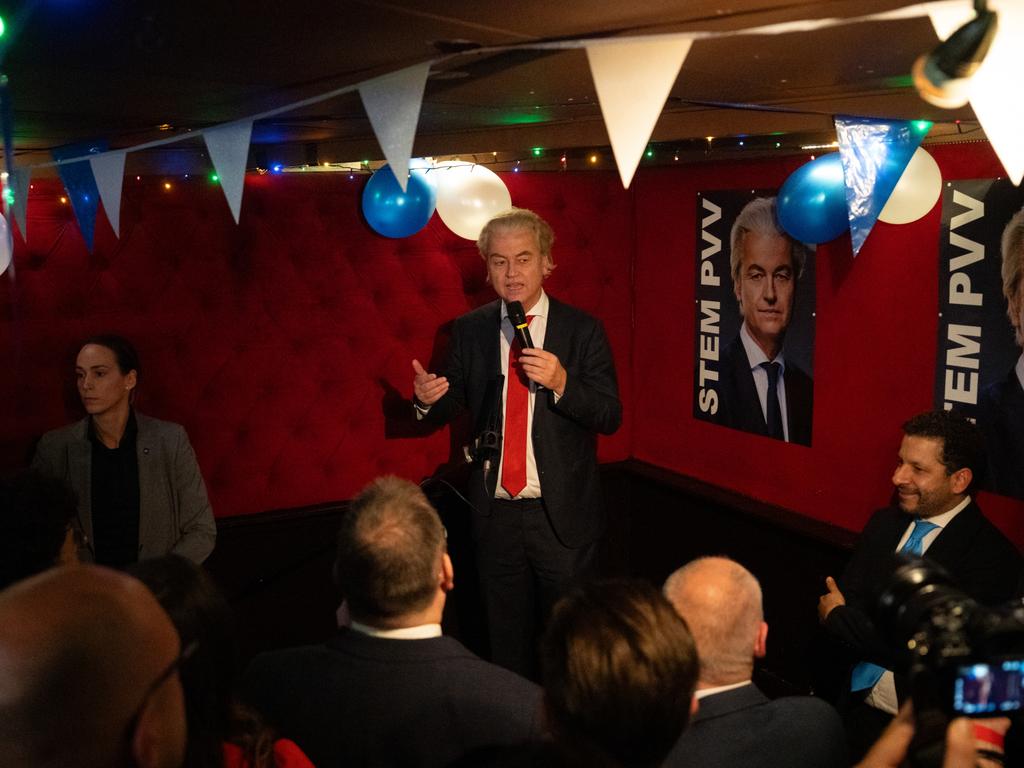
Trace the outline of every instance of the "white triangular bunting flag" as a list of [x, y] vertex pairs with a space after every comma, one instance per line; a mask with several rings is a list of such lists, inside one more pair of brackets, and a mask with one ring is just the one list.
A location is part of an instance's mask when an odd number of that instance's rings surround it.
[[360, 84], [359, 92], [372, 127], [389, 166], [404, 192], [408, 182], [408, 167], [430, 65], [429, 61]]
[[1024, 69], [1024, 9], [1019, 2], [1004, 2], [992, 4], [998, 15], [998, 28], [990, 50], [970, 82], [970, 103], [990, 143], [1012, 182], [1019, 186], [1024, 176], [1024, 135], [1020, 132], [1024, 117], [1024, 102], [1012, 95], [1013, 85]]
[[[997, 31], [989, 50], [970, 82], [970, 104], [988, 140], [1012, 182], [1018, 186], [1024, 177], [1024, 137], [1019, 129], [1024, 119], [1024, 101], [1011, 96], [1011, 85], [1024, 69], [1024, 47], [1020, 42], [1024, 37], [1024, 9], [1017, 0], [994, 0], [989, 7], [999, 15]], [[927, 11], [938, 37], [944, 41], [955, 31], [976, 16], [970, 2], [942, 3], [927, 5]]]
[[112, 151], [89, 158], [92, 170], [106, 215], [116, 236], [119, 237], [119, 222], [126, 151]]
[[219, 177], [219, 181], [237, 225], [239, 221], [241, 203], [253, 121], [247, 120], [204, 130], [203, 134], [215, 171]]
[[588, 60], [612, 148], [624, 187], [628, 188], [672, 87], [692, 44], [692, 39], [680, 37], [666, 40], [593, 44], [587, 47]]
[[8, 181], [14, 196], [14, 200], [11, 211], [21, 233], [23, 240], [27, 241], [27, 205], [31, 175], [31, 166], [17, 168], [11, 172]]

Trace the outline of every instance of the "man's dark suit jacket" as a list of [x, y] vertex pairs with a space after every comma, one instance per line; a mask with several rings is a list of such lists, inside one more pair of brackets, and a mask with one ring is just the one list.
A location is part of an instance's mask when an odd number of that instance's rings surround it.
[[698, 712], [664, 763], [662, 768], [784, 768], [789, 765], [795, 768], [846, 768], [848, 764], [845, 736], [840, 718], [832, 706], [820, 699], [798, 696], [769, 700], [753, 683], [745, 686], [705, 697], [700, 700]]
[[[900, 664], [870, 617], [874, 600], [891, 575], [897, 544], [913, 517], [891, 506], [876, 512], [864, 529], [838, 585], [846, 601], [846, 605], [836, 607], [829, 613], [825, 625], [827, 632], [837, 641], [851, 668], [858, 661], [869, 661], [898, 672]], [[924, 558], [939, 564], [951, 574], [965, 593], [984, 605], [996, 605], [1014, 597], [1021, 570], [1021, 557], [1017, 549], [982, 513], [973, 501], [948, 524], [927, 549]], [[906, 682], [904, 675], [896, 674], [897, 697], [903, 702]], [[848, 673], [844, 683], [849, 686]]]
[[[719, 410], [710, 420], [721, 425], [768, 437], [768, 428], [761, 407], [749, 361], [739, 335], [722, 350], [719, 384]], [[813, 401], [813, 379], [793, 363], [786, 360], [784, 377], [789, 436], [790, 442], [811, 445]]]
[[471, 750], [490, 745], [508, 745], [540, 736], [541, 692], [537, 686], [508, 671], [479, 659], [452, 638], [400, 640], [375, 638], [346, 628], [328, 643], [261, 654], [254, 659], [243, 680], [243, 694], [283, 736], [295, 740], [318, 768], [373, 766], [445, 766]]
[[[556, 535], [565, 546], [575, 548], [594, 542], [604, 530], [604, 516], [596, 453], [596, 433], [611, 434], [620, 426], [622, 414], [613, 359], [602, 325], [592, 316], [548, 296], [549, 308], [543, 349], [556, 355], [567, 372], [566, 388], [556, 404], [552, 391], [542, 389], [536, 394], [532, 438], [544, 502]], [[444, 373], [450, 384], [447, 394], [430, 408], [424, 419], [437, 423], [446, 423], [468, 407], [480, 432], [496, 414], [500, 429], [501, 368], [499, 335], [501, 300], [497, 300], [459, 317], [454, 324], [448, 361]], [[481, 514], [488, 515], [497, 480], [497, 458], [489, 477], [484, 478], [481, 462], [477, 462], [470, 480], [469, 499]]]
[[1024, 499], [1024, 393], [1015, 371], [1012, 367], [1005, 379], [985, 389], [982, 393], [978, 404], [977, 423], [984, 434], [990, 469], [989, 487], [997, 493]]

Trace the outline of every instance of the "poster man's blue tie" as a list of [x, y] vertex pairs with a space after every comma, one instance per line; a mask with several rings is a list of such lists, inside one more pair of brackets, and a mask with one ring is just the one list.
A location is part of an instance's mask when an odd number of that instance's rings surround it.
[[[873, 688], [885, 671], [883, 667], [867, 662], [859, 662], [853, 669], [851, 677], [851, 690], [855, 692], [867, 689]], [[900, 550], [901, 553], [916, 555], [921, 555], [923, 551], [923, 541], [926, 535], [939, 526], [924, 520], [917, 519], [909, 537]]]
[[778, 379], [780, 364], [773, 362], [765, 362], [760, 364], [767, 374], [768, 380], [768, 387], [766, 401], [766, 421], [769, 435], [773, 438], [780, 440], [785, 440], [778, 394]]

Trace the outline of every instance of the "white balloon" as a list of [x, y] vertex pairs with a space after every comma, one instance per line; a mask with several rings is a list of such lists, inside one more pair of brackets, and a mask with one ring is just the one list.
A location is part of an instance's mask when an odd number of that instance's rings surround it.
[[12, 260], [12, 247], [11, 236], [6, 219], [0, 213], [0, 276], [6, 271], [10, 265]]
[[475, 241], [486, 223], [496, 215], [512, 207], [511, 195], [503, 181], [493, 172], [486, 167], [464, 162], [446, 162], [438, 165], [429, 175], [434, 175], [437, 186], [436, 211], [447, 227], [459, 237]]
[[919, 219], [930, 211], [941, 194], [942, 186], [941, 172], [936, 162], [928, 152], [919, 147], [915, 152], [878, 217], [881, 221], [892, 224], [905, 224]]

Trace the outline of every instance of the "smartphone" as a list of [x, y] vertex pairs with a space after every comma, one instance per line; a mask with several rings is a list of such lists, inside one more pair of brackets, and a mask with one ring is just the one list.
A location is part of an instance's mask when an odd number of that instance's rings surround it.
[[987, 663], [980, 663], [958, 666], [953, 683], [953, 711], [966, 716], [990, 716], [1015, 712], [1024, 708], [1022, 693], [1024, 689], [1024, 659], [1012, 659]]

